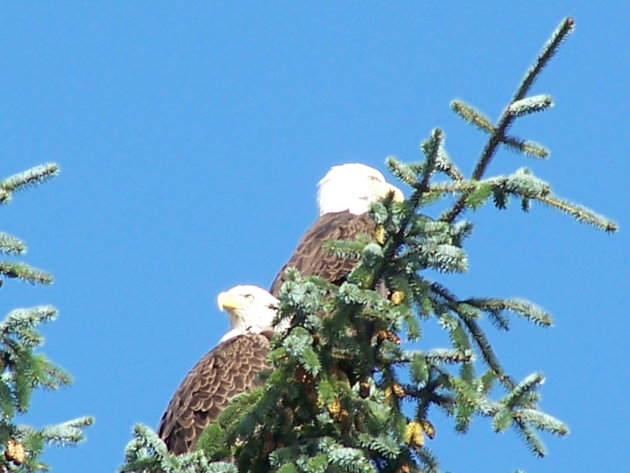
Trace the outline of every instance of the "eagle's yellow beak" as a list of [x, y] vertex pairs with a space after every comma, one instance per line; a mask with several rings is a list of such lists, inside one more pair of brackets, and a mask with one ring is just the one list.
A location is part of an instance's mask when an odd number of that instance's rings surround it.
[[240, 296], [232, 294], [229, 292], [221, 292], [217, 298], [217, 302], [220, 309], [223, 310], [236, 309], [240, 307], [242, 303], [242, 299]]

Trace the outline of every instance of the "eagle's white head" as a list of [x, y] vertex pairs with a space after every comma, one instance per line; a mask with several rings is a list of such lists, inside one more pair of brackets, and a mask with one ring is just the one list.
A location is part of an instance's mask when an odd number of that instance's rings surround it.
[[272, 323], [277, 311], [279, 301], [267, 291], [259, 287], [251, 285], [238, 285], [218, 295], [217, 300], [220, 309], [227, 312], [230, 320], [231, 330], [222, 337], [221, 342], [225, 341], [238, 335], [245, 333], [259, 333], [265, 331], [275, 330]]
[[386, 182], [384, 176], [377, 170], [361, 163], [350, 163], [332, 167], [318, 184], [318, 194], [317, 199], [320, 216], [329, 213], [347, 211], [358, 216], [368, 211], [370, 205], [392, 193], [395, 201], [400, 202], [404, 199], [402, 192], [396, 187]]

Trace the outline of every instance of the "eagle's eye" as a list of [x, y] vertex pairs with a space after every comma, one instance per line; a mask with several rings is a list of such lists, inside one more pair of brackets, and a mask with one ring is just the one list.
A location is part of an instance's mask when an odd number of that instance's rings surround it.
[[374, 182], [381, 182], [381, 179], [379, 177], [375, 176], [369, 176], [368, 179], [369, 181]]
[[253, 302], [254, 298], [255, 297], [251, 294], [247, 294], [244, 296], [247, 301], [249, 302]]

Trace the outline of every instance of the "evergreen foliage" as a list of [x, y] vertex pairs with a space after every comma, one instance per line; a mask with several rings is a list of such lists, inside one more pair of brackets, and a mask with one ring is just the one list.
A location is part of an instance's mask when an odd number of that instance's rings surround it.
[[[48, 466], [41, 462], [40, 456], [45, 445], [70, 446], [84, 439], [82, 428], [92, 423], [91, 417], [84, 417], [40, 428], [17, 424], [15, 418], [29, 409], [32, 391], [39, 388], [54, 390], [71, 383], [69, 375], [36, 350], [43, 342], [43, 337], [37, 330], [40, 324], [54, 320], [57, 314], [55, 307], [45, 305], [12, 310], [0, 323], [0, 408], [2, 415], [0, 422], [0, 447], [4, 454], [0, 458], [0, 472], [31, 472], [48, 470]], [[43, 182], [58, 172], [57, 165], [51, 163], [35, 167], [0, 181], [0, 203], [9, 203], [14, 192]], [[21, 262], [7, 260], [0, 262], [0, 274], [6, 278], [17, 278], [33, 284], [50, 284], [53, 280], [52, 275]], [[16, 237], [5, 233], [0, 233], [0, 253], [11, 256], [20, 256], [26, 252], [26, 244]]]
[[[426, 444], [436, 433], [430, 419], [436, 409], [452, 417], [456, 432], [467, 432], [476, 416], [488, 417], [495, 432], [514, 428], [535, 456], [547, 454], [539, 435], [540, 431], [562, 436], [569, 432], [565, 424], [538, 407], [544, 376], [535, 372], [518, 381], [505, 370], [482, 323], [486, 317], [499, 330], [508, 330], [513, 314], [543, 327], [552, 325], [551, 315], [526, 300], [489, 297], [461, 298], [426, 274], [429, 268], [443, 273], [467, 271], [468, 257], [462, 246], [474, 227], [462, 214], [491, 202], [502, 210], [514, 197], [526, 212], [533, 201], [549, 205], [608, 232], [616, 230], [615, 223], [553, 194], [551, 185], [522, 168], [507, 176], [486, 177], [488, 168], [501, 145], [527, 156], [543, 158], [549, 154], [543, 146], [506, 134], [516, 118], [550, 108], [553, 100], [548, 95], [528, 96], [531, 85], [573, 27], [573, 19], [563, 20], [525, 77], [496, 124], [462, 100], [451, 103], [454, 111], [489, 137], [471, 177], [467, 177], [454, 165], [445, 149], [445, 134], [436, 128], [422, 144], [423, 161], [408, 164], [390, 156], [385, 163], [393, 175], [412, 189], [409, 198], [400, 205], [388, 199], [374, 205], [369, 213], [378, 226], [376, 241], [330, 242], [328, 249], [346, 257], [360, 255], [360, 262], [340, 288], [318, 278], [304, 278], [291, 267], [281, 291], [279, 317], [291, 322], [287, 332], [275, 338], [270, 358], [274, 367], [264, 386], [239, 396], [203, 435], [194, 453], [172, 457], [149, 427], [137, 426], [127, 450], [123, 472], [236, 471], [296, 473], [353, 472], [439, 472], [438, 460]], [[427, 349], [405, 342], [421, 340], [423, 325], [435, 321], [449, 336], [451, 347]], [[454, 202], [435, 219], [426, 214], [427, 203], [454, 197]], [[375, 289], [384, 281], [390, 296], [384, 299]]]

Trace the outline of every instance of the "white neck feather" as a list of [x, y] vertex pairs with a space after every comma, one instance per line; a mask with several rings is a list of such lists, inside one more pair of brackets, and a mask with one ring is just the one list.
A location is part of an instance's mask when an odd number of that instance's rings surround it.
[[233, 329], [229, 331], [220, 339], [219, 343], [221, 343], [231, 339], [243, 333], [243, 331], [239, 329]]
[[318, 194], [318, 202], [319, 216], [329, 213], [348, 211], [355, 215], [360, 215], [365, 213], [369, 210], [370, 202], [368, 199], [354, 198], [353, 200], [353, 196], [346, 196], [340, 193], [333, 195], [330, 193], [322, 193], [321, 190]]
[[261, 327], [253, 325], [255, 326], [250, 326], [239, 328], [233, 329], [228, 332], [220, 339], [220, 343], [231, 339], [237, 336], [249, 333], [254, 334], [262, 333], [264, 331]]

